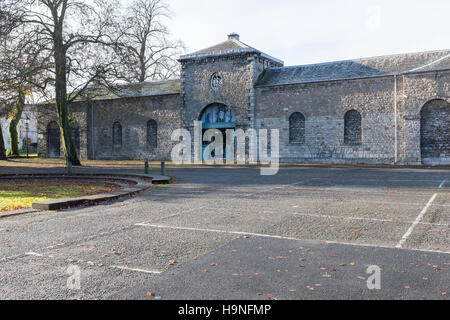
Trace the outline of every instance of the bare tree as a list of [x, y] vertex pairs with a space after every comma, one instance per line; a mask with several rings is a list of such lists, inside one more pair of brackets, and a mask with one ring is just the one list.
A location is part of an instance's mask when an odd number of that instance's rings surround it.
[[173, 78], [179, 75], [179, 66], [177, 59], [184, 50], [184, 44], [180, 41], [175, 41], [171, 40], [171, 35], [164, 23], [166, 19], [171, 17], [172, 14], [169, 5], [163, 0], [134, 0], [129, 5], [124, 12], [120, 25], [120, 41], [121, 45], [116, 52], [120, 58], [117, 77], [129, 83], [139, 82], [143, 82], [147, 80], [160, 80]]
[[30, 44], [40, 48], [50, 54], [52, 62], [52, 79], [44, 84], [51, 84], [54, 90], [53, 95], [57, 111], [66, 162], [75, 165], [81, 165], [77, 153], [76, 147], [72, 140], [69, 122], [69, 105], [80, 96], [95, 79], [107, 78], [112, 65], [115, 61], [109, 48], [113, 48], [116, 44], [112, 39], [111, 35], [115, 33], [114, 29], [117, 25], [113, 21], [116, 16], [114, 11], [118, 6], [115, 0], [88, 0], [84, 1], [72, 0], [3, 0], [0, 5], [0, 17], [6, 17], [0, 23], [0, 34], [5, 34], [14, 30], [19, 26], [23, 26], [30, 37]]
[[32, 98], [33, 93], [37, 90], [42, 89], [46, 86], [47, 76], [46, 78], [47, 71], [51, 66], [50, 56], [42, 54], [46, 51], [36, 45], [32, 45], [27, 33], [21, 28], [17, 28], [16, 30], [0, 38], [0, 97], [4, 106], [8, 106], [8, 118], [11, 119], [9, 126], [10, 147], [7, 153], [9, 157], [19, 155], [17, 126], [21, 118], [25, 106], [26, 100]]

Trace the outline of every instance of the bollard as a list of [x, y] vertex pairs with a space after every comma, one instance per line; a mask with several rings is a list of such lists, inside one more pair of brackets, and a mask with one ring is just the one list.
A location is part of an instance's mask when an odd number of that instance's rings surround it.
[[165, 170], [165, 161], [161, 161], [161, 175], [165, 176], [166, 175]]
[[149, 162], [147, 161], [145, 161], [145, 174], [147, 174], [148, 176], [149, 172]]

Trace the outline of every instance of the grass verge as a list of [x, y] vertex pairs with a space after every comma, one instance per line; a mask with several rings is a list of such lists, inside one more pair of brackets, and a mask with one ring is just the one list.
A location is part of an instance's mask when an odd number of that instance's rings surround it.
[[35, 181], [32, 180], [22, 181], [0, 181], [0, 214], [5, 211], [31, 208], [32, 203], [53, 199], [64, 198], [73, 198], [88, 195], [110, 192], [120, 187], [107, 183], [84, 181], [65, 181], [57, 180]]

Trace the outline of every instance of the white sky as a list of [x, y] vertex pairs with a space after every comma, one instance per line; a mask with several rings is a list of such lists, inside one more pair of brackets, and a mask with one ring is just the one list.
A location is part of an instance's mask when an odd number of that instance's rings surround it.
[[226, 40], [229, 33], [235, 32], [241, 35], [241, 41], [284, 61], [286, 65], [295, 65], [390, 54], [443, 49], [450, 49], [450, 0], [445, 0], [224, 0], [168, 0], [175, 15], [168, 24], [175, 38], [183, 40], [191, 53]]

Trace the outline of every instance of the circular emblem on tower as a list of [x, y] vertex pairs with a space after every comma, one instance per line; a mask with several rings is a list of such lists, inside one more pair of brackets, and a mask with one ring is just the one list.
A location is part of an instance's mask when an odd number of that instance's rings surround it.
[[222, 80], [221, 76], [217, 73], [215, 73], [211, 76], [210, 83], [211, 89], [214, 91], [218, 91], [220, 88], [222, 84]]

